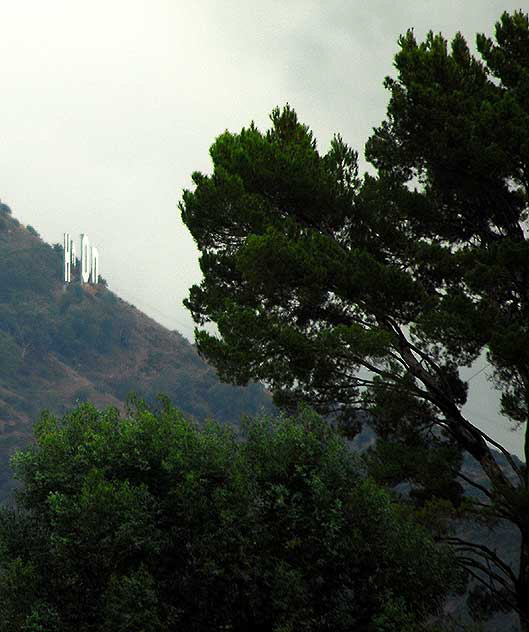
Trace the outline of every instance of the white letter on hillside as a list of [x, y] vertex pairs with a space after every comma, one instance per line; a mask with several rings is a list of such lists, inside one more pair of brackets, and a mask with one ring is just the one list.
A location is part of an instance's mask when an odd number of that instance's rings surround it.
[[91, 283], [96, 284], [98, 283], [99, 271], [99, 254], [97, 248], [92, 247], [91, 252], [91, 278], [90, 276]]
[[90, 250], [89, 240], [86, 234], [81, 234], [81, 279], [83, 283], [88, 283], [89, 281], [91, 271]]
[[72, 242], [70, 241], [70, 237], [68, 233], [64, 233], [64, 282], [68, 284], [71, 280], [71, 250]]
[[76, 253], [75, 244], [73, 240], [70, 241], [71, 259], [71, 267], [72, 269], [76, 267], [76, 262], [77, 264], [76, 257]]

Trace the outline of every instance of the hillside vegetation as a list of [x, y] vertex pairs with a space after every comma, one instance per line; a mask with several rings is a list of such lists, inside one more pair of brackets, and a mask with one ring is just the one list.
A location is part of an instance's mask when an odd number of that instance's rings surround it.
[[176, 331], [169, 331], [117, 296], [102, 283], [96, 286], [79, 284], [76, 280], [66, 287], [62, 282], [62, 247], [43, 242], [33, 227], [24, 227], [11, 214], [9, 207], [0, 204], [0, 500], [6, 498], [12, 486], [8, 455], [29, 441], [33, 424], [44, 408], [61, 415], [80, 401], [89, 400], [98, 406], [112, 405], [123, 411], [129, 393], [134, 392], [151, 402], [161, 393], [166, 394], [179, 409], [198, 420], [212, 417], [221, 422], [237, 422], [243, 414], [252, 414], [272, 405], [265, 390], [256, 385], [245, 388], [222, 384], [212, 369], [201, 359], [192, 345]]

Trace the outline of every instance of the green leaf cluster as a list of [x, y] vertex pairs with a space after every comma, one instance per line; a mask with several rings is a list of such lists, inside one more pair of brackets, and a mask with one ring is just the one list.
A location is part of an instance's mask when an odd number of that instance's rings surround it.
[[451, 555], [398, 509], [389, 496], [366, 477], [363, 468], [342, 438], [314, 413], [303, 409], [295, 417], [247, 419], [241, 436], [212, 422], [199, 429], [166, 402], [155, 412], [139, 402], [124, 419], [113, 409], [100, 411], [85, 403], [60, 420], [45, 414], [36, 428], [36, 446], [15, 456], [13, 465], [22, 484], [18, 511], [0, 513], [0, 631], [69, 631], [260, 630], [264, 631], [325, 630], [417, 630], [440, 606], [456, 576]]

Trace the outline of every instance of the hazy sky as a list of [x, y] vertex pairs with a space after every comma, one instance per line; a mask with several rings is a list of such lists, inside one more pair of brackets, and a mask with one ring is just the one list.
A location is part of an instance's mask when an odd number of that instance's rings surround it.
[[[218, 1], [186, 2], [171, 0], [0, 0], [0, 199], [11, 206], [18, 220], [33, 225], [48, 242], [62, 242], [62, 232], [87, 233], [100, 252], [102, 273], [114, 291], [168, 327], [192, 338], [193, 322], [181, 304], [189, 286], [200, 278], [197, 250], [179, 218], [176, 205], [194, 170], [210, 171], [208, 150], [215, 137], [226, 129], [237, 131], [252, 120], [266, 128], [272, 107], [289, 102], [314, 131], [323, 152], [335, 131], [360, 152], [373, 127], [383, 119], [388, 97], [381, 82], [391, 71], [398, 36], [412, 26], [420, 39], [430, 29], [450, 37], [459, 29], [473, 44], [476, 32], [491, 32], [502, 11], [520, 8], [522, 1], [474, 0], [389, 0]], [[496, 432], [497, 395], [487, 386], [486, 371], [473, 378], [469, 411], [487, 430]], [[501, 438], [519, 453], [519, 439], [508, 433]], [[479, 362], [468, 374], [482, 368]]]

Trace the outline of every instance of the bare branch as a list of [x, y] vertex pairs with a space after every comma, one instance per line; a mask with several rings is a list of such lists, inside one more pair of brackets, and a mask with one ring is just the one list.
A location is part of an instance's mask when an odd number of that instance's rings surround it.
[[465, 551], [465, 550], [474, 552], [479, 555], [492, 562], [500, 569], [504, 572], [507, 577], [515, 584], [517, 579], [510, 566], [505, 562], [491, 549], [487, 546], [467, 541], [457, 537], [440, 538], [445, 542], [454, 545], [458, 550]]
[[491, 590], [495, 593], [495, 597], [500, 601], [506, 606], [514, 611], [518, 614], [522, 614], [521, 611], [517, 605], [516, 596], [515, 592], [509, 591], [513, 598], [513, 601], [511, 601], [503, 594], [493, 588], [491, 589], [490, 584], [480, 575], [469, 568], [463, 565], [465, 569], [473, 579], [480, 583], [490, 590]]
[[490, 491], [486, 488], [480, 484], [474, 481], [465, 475], [460, 472], [459, 471], [458, 475], [460, 478], [466, 482], [482, 492], [484, 494], [490, 499], [492, 500], [492, 495]]

